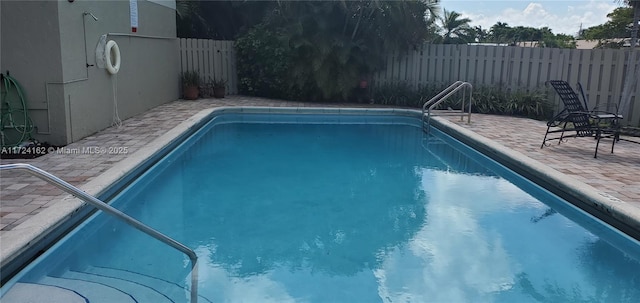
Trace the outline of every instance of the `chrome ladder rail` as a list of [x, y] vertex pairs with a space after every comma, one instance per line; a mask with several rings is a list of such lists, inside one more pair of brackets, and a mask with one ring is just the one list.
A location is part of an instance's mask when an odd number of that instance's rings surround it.
[[12, 164], [0, 165], [0, 170], [22, 170], [27, 172], [90, 204], [99, 209], [123, 221], [127, 224], [180, 251], [189, 257], [191, 264], [191, 279], [190, 302], [197, 303], [197, 255], [193, 250], [181, 243], [144, 224], [104, 202], [82, 191], [76, 187], [57, 177], [41, 169], [29, 164], [18, 163]]
[[[432, 115], [460, 115], [461, 121], [464, 121], [464, 116], [467, 115], [467, 123], [470, 123], [472, 106], [472, 97], [473, 87], [469, 82], [457, 81], [423, 104], [422, 111], [422, 115], [423, 129], [425, 132], [429, 132], [430, 126], [430, 120]], [[462, 97], [462, 102], [460, 111], [441, 113], [433, 113], [434, 108], [451, 96], [462, 89], [463, 96]], [[465, 102], [467, 94], [467, 90], [469, 91], [468, 112], [465, 113]]]

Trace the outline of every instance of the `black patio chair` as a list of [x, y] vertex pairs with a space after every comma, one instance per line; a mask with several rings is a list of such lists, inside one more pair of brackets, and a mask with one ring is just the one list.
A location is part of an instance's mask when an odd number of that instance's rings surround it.
[[[558, 144], [565, 141], [566, 138], [591, 137], [596, 140], [596, 145], [594, 158], [597, 158], [599, 143], [602, 138], [613, 138], [612, 142], [611, 153], [613, 153], [615, 144], [619, 138], [620, 120], [622, 116], [609, 112], [593, 110], [589, 111], [583, 105], [578, 96], [568, 83], [562, 80], [551, 80], [546, 82], [553, 87], [560, 97], [564, 104], [564, 109], [550, 121], [547, 124], [547, 130], [541, 146], [542, 149], [550, 140], [558, 140]], [[549, 138], [549, 134], [553, 134], [560, 133], [560, 137], [553, 137]], [[587, 102], [585, 98], [584, 103], [586, 107]]]

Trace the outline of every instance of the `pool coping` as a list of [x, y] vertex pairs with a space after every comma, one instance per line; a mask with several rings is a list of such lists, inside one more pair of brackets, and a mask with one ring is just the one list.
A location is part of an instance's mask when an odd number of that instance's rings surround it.
[[[439, 129], [458, 140], [480, 151], [489, 157], [544, 187], [582, 209], [623, 231], [636, 239], [640, 239], [640, 209], [611, 196], [520, 153], [443, 118], [434, 117], [430, 120]], [[82, 190], [97, 197], [105, 192], [108, 188], [139, 168], [156, 155], [164, 152], [166, 148], [217, 114], [232, 113], [251, 113], [314, 114], [377, 115], [386, 114], [421, 118], [422, 112], [418, 110], [389, 108], [337, 108], [315, 107], [277, 107], [244, 106], [240, 107], [221, 107], [206, 109], [199, 112], [121, 161], [94, 179], [81, 186]], [[0, 248], [0, 266], [3, 268], [37, 243], [45, 240], [52, 232], [61, 227], [64, 222], [76, 217], [80, 211], [86, 204], [73, 196], [69, 195], [58, 200], [53, 207], [48, 208], [4, 234]]]
[[[70, 194], [56, 200], [55, 205], [44, 210], [11, 230], [4, 233], [0, 250], [0, 268], [3, 268], [15, 260], [23, 253], [31, 248], [37, 243], [43, 240], [56, 230], [61, 227], [63, 223], [76, 217], [87, 204]], [[155, 139], [128, 157], [117, 163], [112, 167], [92, 180], [81, 186], [81, 190], [95, 197], [99, 196], [105, 192], [109, 187], [140, 167], [147, 161], [187, 133], [193, 130], [193, 128], [208, 119], [211, 113], [217, 109], [213, 108], [200, 111], [195, 115], [184, 121], [163, 135]]]
[[480, 152], [535, 183], [603, 221], [615, 227], [629, 236], [640, 241], [640, 209], [609, 194], [599, 190], [572, 177], [564, 174], [536, 160], [530, 158], [525, 155], [445, 119], [436, 117], [432, 120], [438, 129]]

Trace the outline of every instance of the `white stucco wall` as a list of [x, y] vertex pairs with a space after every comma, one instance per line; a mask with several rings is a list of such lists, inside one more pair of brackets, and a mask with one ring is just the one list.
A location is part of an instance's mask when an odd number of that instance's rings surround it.
[[[154, 1], [138, 0], [139, 24], [137, 32], [132, 34], [130, 22], [129, 1], [77, 0], [73, 2], [62, 0], [58, 1], [2, 1], [2, 51], [1, 70], [10, 69], [12, 74], [24, 87], [27, 93], [30, 113], [37, 128], [34, 134], [37, 139], [59, 145], [71, 143], [110, 126], [113, 120], [114, 102], [114, 81], [117, 88], [116, 100], [119, 115], [122, 120], [161, 104], [178, 98], [178, 80], [179, 68], [175, 21], [175, 1]], [[106, 38], [118, 42], [122, 58], [122, 65], [116, 77], [96, 66], [95, 51], [100, 35], [114, 33]], [[96, 21], [84, 12], [91, 13], [97, 17]], [[48, 112], [45, 91], [48, 90]], [[143, 38], [139, 36], [152, 36], [158, 38]]]
[[40, 137], [55, 142], [66, 142], [66, 121], [62, 85], [50, 84], [45, 87], [45, 83], [63, 81], [62, 73], [61, 50], [57, 13], [58, 7], [57, 3], [52, 1], [0, 1], [0, 38], [1, 42], [0, 69], [4, 74], [8, 70], [12, 76], [18, 80], [25, 91], [30, 115], [38, 127], [37, 131], [41, 133]]

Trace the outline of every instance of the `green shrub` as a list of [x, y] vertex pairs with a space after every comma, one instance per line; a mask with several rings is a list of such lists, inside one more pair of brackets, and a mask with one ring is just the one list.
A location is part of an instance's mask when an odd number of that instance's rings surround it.
[[[473, 92], [473, 97], [472, 112], [479, 113], [519, 116], [542, 120], [549, 119], [553, 111], [553, 105], [548, 101], [546, 92], [542, 90], [508, 92], [498, 87], [483, 86], [485, 87], [474, 87]], [[447, 87], [441, 84], [435, 84], [423, 86], [417, 89], [413, 88], [408, 82], [396, 81], [375, 86], [373, 90], [373, 96], [374, 104], [390, 105], [421, 108], [423, 104]], [[458, 92], [453, 95], [437, 106], [437, 109], [460, 109], [461, 105], [462, 93]]]
[[198, 71], [186, 71], [181, 73], [181, 82], [184, 87], [192, 86], [196, 86], [196, 87], [200, 85], [200, 77]]
[[289, 56], [287, 47], [277, 39], [278, 35], [273, 32], [268, 30], [261, 26], [256, 26], [235, 41], [235, 46], [237, 57], [238, 89], [241, 94], [256, 96], [276, 98], [292, 98], [291, 92], [288, 85], [289, 81], [286, 76], [287, 72], [290, 68], [289, 61]]
[[418, 92], [413, 89], [408, 83], [399, 81], [385, 84], [379, 86], [374, 89], [372, 97], [374, 104], [417, 107], [420, 102]]
[[527, 117], [535, 119], [544, 120], [549, 118], [553, 111], [553, 107], [548, 100], [545, 92], [541, 90], [506, 92], [500, 89], [491, 87], [481, 87], [474, 90], [474, 112], [483, 113], [498, 114]]
[[529, 117], [536, 119], [548, 119], [553, 111], [553, 108], [551, 104], [548, 100], [545, 92], [540, 90], [535, 90], [530, 92], [518, 91], [509, 95], [506, 101], [504, 111], [508, 115]]
[[504, 105], [506, 102], [506, 98], [507, 94], [501, 90], [496, 88], [490, 87], [481, 87], [483, 88], [474, 89], [472, 110], [477, 113], [498, 114], [504, 114]]
[[292, 72], [295, 68], [292, 63], [292, 51], [282, 34], [268, 29], [262, 25], [257, 25], [236, 39], [235, 45], [237, 62], [238, 84], [238, 89], [241, 94], [272, 98], [295, 100], [315, 100], [320, 94], [313, 83], [309, 83], [310, 79], [295, 78]]

